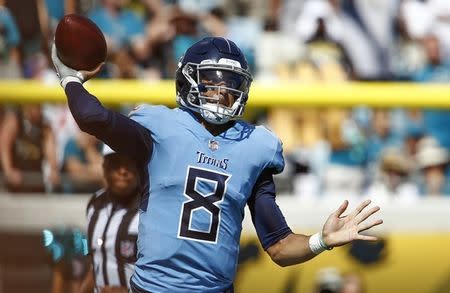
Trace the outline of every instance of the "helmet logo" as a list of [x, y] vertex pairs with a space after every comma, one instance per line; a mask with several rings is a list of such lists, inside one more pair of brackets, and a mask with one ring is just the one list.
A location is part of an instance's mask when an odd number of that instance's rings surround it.
[[191, 66], [187, 65], [186, 67], [186, 71], [189, 75], [193, 73], [194, 71], [194, 70]]
[[221, 64], [234, 66], [240, 68], [241, 68], [241, 65], [239, 61], [238, 63], [238, 61], [226, 58], [221, 58], [220, 60], [219, 58], [218, 64]]
[[201, 61], [200, 64], [204, 65], [209, 64], [220, 64], [232, 66], [236, 67], [241, 68], [241, 63], [239, 61], [227, 58], [220, 58], [218, 61], [207, 59]]

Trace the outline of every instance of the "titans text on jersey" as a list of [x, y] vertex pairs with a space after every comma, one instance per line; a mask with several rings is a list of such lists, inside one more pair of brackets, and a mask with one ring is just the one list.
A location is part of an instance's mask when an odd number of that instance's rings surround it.
[[217, 159], [213, 157], [211, 157], [200, 151], [197, 151], [197, 163], [210, 165], [218, 167], [224, 170], [226, 170], [229, 159], [226, 158], [222, 159]]

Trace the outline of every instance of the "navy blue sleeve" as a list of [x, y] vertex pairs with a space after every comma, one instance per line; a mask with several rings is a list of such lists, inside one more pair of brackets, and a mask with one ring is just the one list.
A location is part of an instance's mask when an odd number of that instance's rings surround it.
[[74, 118], [81, 130], [93, 135], [111, 147], [115, 152], [127, 154], [138, 162], [143, 163], [147, 163], [150, 159], [153, 147], [153, 142], [149, 130], [135, 121], [121, 114], [105, 108], [96, 97], [92, 95], [79, 83], [73, 82], [69, 82], [65, 89], [70, 110]]
[[288, 235], [292, 233], [291, 229], [289, 228], [283, 215], [276, 202], [275, 184], [273, 180], [273, 170], [266, 169], [260, 176], [254, 186], [251, 197], [249, 198], [248, 203], [253, 223], [255, 227], [259, 239], [264, 249], [266, 250], [271, 246]]

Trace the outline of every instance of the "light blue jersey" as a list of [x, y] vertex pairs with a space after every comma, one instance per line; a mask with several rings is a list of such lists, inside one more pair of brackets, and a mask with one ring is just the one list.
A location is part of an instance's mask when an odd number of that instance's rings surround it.
[[148, 165], [149, 181], [149, 198], [141, 208], [138, 245], [138, 259], [132, 281], [136, 286], [151, 292], [220, 292], [232, 286], [236, 271], [244, 210], [256, 180], [263, 170], [267, 168], [273, 169], [274, 173], [281, 172], [284, 166], [281, 143], [278, 138], [265, 128], [260, 126], [256, 127], [241, 121], [236, 122], [234, 126], [219, 136], [214, 136], [205, 129], [188, 110], [146, 105], [140, 107], [131, 113], [131, 118], [150, 130], [153, 141], [153, 153]]

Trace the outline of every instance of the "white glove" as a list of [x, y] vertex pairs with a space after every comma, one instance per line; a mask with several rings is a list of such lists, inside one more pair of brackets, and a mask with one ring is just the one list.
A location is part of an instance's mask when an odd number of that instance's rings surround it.
[[54, 43], [53, 42], [52, 49], [52, 59], [58, 78], [59, 76], [61, 86], [65, 89], [66, 85], [70, 82], [75, 82], [82, 83], [86, 80], [85, 79], [82, 73], [65, 65], [59, 58], [57, 55], [56, 47]]

